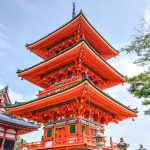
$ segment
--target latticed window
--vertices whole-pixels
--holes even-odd
[[[74,125],[70,125],[70,132],[71,134],[76,132],[76,126]]]
[[[49,129],[47,132],[47,137],[52,137],[52,129]]]
[[[81,131],[84,135],[86,131],[84,130],[86,130],[84,125],[81,126]]]

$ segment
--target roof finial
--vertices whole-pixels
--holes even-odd
[[[75,9],[75,3],[73,3],[73,10],[72,15],[72,19],[75,18],[76,14]]]

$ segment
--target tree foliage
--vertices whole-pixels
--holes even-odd
[[[150,26],[148,25],[146,25],[146,28],[142,33],[140,29],[139,28],[137,34],[135,35],[131,41],[131,43],[124,48],[121,49],[121,51],[124,51],[129,54],[130,53],[134,53],[137,55],[137,59],[133,63],[142,66],[143,66],[146,68],[145,72],[142,73],[138,75],[134,76],[130,78],[127,78],[127,82],[128,82],[130,86],[129,91],[132,94],[136,97],[139,98],[143,98],[144,100],[142,103],[143,105],[150,106]],[[146,116],[147,115],[150,114],[150,107],[149,109],[145,111]]]
[[[16,150],[20,150],[20,147],[21,143],[26,143],[26,142],[23,138],[22,140],[20,136],[17,137],[16,146]]]

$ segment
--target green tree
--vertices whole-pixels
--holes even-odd
[[[146,68],[145,71],[137,75],[130,78],[127,78],[127,82],[128,82],[130,86],[129,91],[132,94],[136,97],[138,98],[142,98],[144,99],[142,103],[143,105],[150,106],[150,25],[146,24],[144,24],[144,31],[141,31],[141,28],[136,29],[136,35],[134,35],[129,45],[121,49],[121,52],[124,51],[128,54],[133,53],[135,53],[137,57],[137,58],[133,63],[144,67]],[[145,115],[150,115],[150,108],[145,111]]]
[[[20,138],[22,137],[18,136],[17,138],[16,145],[16,150],[20,150],[20,147],[21,143],[26,143],[26,141]]]

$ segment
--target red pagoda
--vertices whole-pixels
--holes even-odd
[[[8,112],[30,120],[35,121],[44,125],[44,134],[40,143],[38,144],[33,143],[22,145],[22,150],[28,149],[37,150],[41,149],[45,150],[49,150],[53,149],[58,150],[69,150],[96,149],[95,141],[92,137],[95,133],[97,128],[101,128],[101,134],[104,134],[104,126],[112,122],[117,123],[125,119],[132,117],[136,117],[136,111],[125,106],[105,93],[103,90],[125,82],[125,78],[106,61],[107,60],[119,54],[96,30],[90,23],[81,11],[76,17],[75,12],[73,9],[73,18],[67,23],[48,35],[33,43],[26,45],[27,49],[44,59],[43,61],[31,67],[24,70],[17,70],[18,76],[42,88],[37,95],[38,98],[27,102],[6,107]],[[105,144],[105,138],[102,141],[102,149],[104,150],[108,149],[114,150],[118,148],[113,145],[109,148]]]
[[[0,150],[16,150],[16,141],[18,136],[24,134],[37,130],[39,126],[30,122],[28,122],[21,118],[17,116],[13,115],[10,114],[5,111],[5,107],[11,104],[11,102],[8,93],[8,87],[6,87],[0,90]]]

